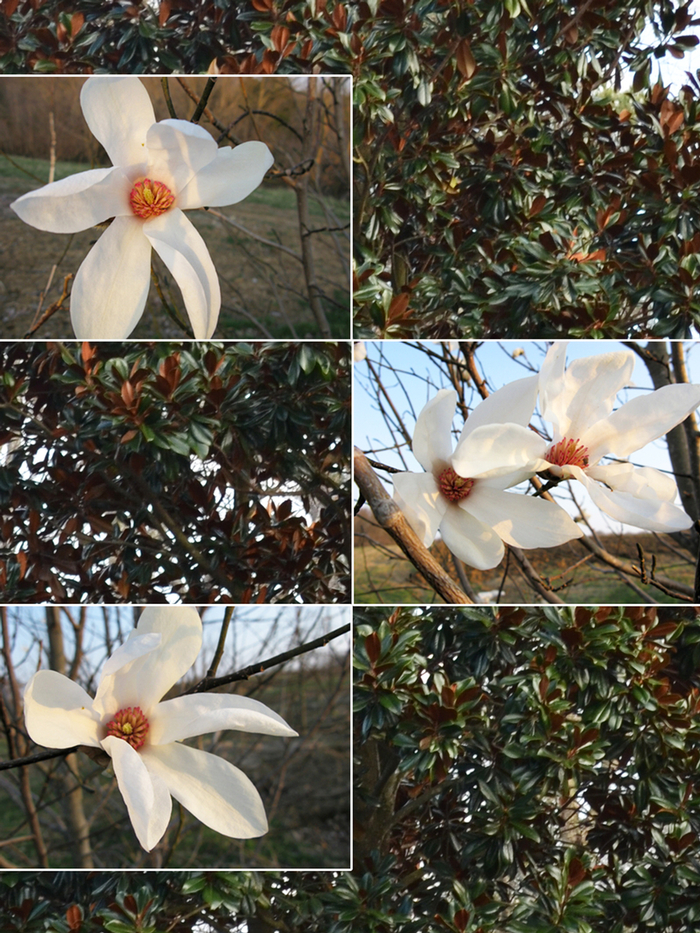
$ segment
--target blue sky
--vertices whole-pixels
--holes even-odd
[[[412,433],[416,416],[435,391],[448,384],[437,365],[413,343],[398,341],[366,341],[369,360],[380,369],[382,381],[407,429]],[[404,448],[404,463],[396,450],[386,450],[395,443],[370,391],[372,382],[367,362],[359,362],[354,368],[354,443],[366,452],[375,451],[371,456],[390,466],[417,471],[421,469],[410,452]],[[508,383],[538,371],[548,346],[547,342],[519,341],[488,341],[483,343],[477,353],[477,361],[491,392]],[[579,484],[573,484],[574,492],[594,527],[601,532],[635,531],[631,526],[622,526],[601,513],[587,498]],[[567,360],[627,349],[623,344],[613,341],[571,341],[567,349]],[[670,471],[670,463],[663,438],[632,455],[631,459],[635,464]],[[633,374],[634,385],[618,395],[619,405],[637,395],[653,391],[653,385],[642,361],[637,357]],[[700,384],[700,343],[686,342],[686,360],[690,380]],[[559,502],[573,514],[577,513],[562,486]],[[466,393],[467,404],[478,404],[479,398],[474,390]],[[437,342],[422,342],[422,346],[441,352],[443,346]],[[461,429],[461,421],[456,417],[453,427]],[[379,473],[384,482],[387,474]],[[390,482],[385,482],[387,489],[391,489]]]

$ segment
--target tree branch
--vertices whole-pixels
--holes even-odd
[[[472,604],[472,600],[456,585],[422,543],[408,523],[400,509],[387,493],[363,452],[355,447],[355,480],[378,522],[396,542],[404,553],[431,586],[448,604]]]

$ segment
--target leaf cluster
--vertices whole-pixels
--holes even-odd
[[[330,344],[163,344],[5,344],[0,362],[0,443],[7,445],[0,468],[0,582],[4,601],[164,602],[171,593],[188,602],[343,601],[349,562],[349,366],[347,345]]]
[[[356,918],[369,903],[376,915],[399,914],[395,927],[402,930],[509,931],[682,931],[697,921],[700,878],[698,763],[700,759],[700,622],[695,611],[644,607],[502,608],[363,610],[356,611],[356,702],[358,738],[358,814],[389,808],[385,818],[361,821],[355,869],[362,874],[355,903]],[[380,759],[381,773],[373,769],[368,750]],[[390,799],[382,790],[394,780]],[[390,929],[378,922],[371,929]]]

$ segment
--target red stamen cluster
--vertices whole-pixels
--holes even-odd
[[[149,723],[140,707],[129,707],[119,711],[106,727],[108,735],[123,739],[136,750],[143,746],[149,727]]]
[[[579,467],[584,468],[589,465],[588,448],[581,444],[578,439],[569,439],[565,437],[552,447],[547,454],[546,458],[549,463],[560,466],[569,465],[575,465]]]
[[[174,203],[175,197],[167,186],[160,182],[146,178],[141,181],[135,183],[129,197],[131,207],[135,215],[143,219],[147,219],[158,216],[168,210]]]
[[[438,486],[440,491],[446,498],[452,502],[458,502],[464,499],[469,495],[474,484],[474,480],[459,476],[452,467],[447,467],[440,475],[437,480]]]

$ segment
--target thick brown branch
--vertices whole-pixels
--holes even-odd
[[[455,584],[425,547],[408,523],[402,512],[386,491],[363,452],[355,447],[355,480],[380,525],[396,542],[404,553],[432,587],[449,604],[471,604],[472,600]]]

